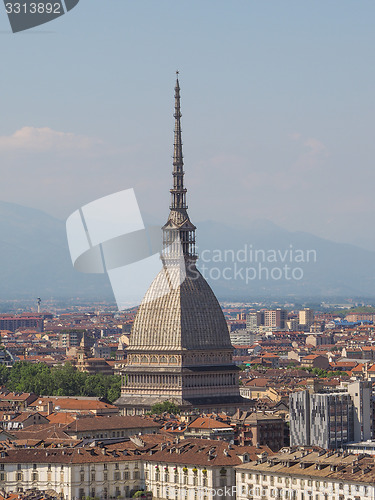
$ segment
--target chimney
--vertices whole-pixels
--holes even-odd
[[[53,403],[52,401],[48,401],[47,406],[47,416],[51,415],[53,412]]]

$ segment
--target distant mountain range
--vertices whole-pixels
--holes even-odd
[[[232,227],[213,221],[206,221],[198,225],[197,236],[199,260],[198,265],[219,298],[255,301],[260,298],[316,297],[322,299],[333,297],[375,297],[375,253],[352,245],[335,243],[304,232],[291,232],[281,228],[268,221],[258,221],[250,223],[244,227]],[[35,297],[77,297],[95,300],[113,300],[112,292],[106,275],[88,275],[76,272],[73,268],[68,249],[64,222],[41,211],[10,203],[0,202],[0,298]]]
[[[239,266],[255,268],[248,272],[248,282],[239,273],[236,280],[210,279],[208,270],[208,281],[214,288],[219,297],[247,297],[252,300],[262,297],[275,297],[279,298],[296,297],[314,297],[323,299],[337,297],[375,297],[375,253],[349,244],[336,243],[301,231],[292,232],[281,228],[269,221],[256,221],[240,228],[224,226],[215,222],[209,221],[199,224],[198,240],[203,258],[214,258],[214,248],[222,251],[226,249],[241,250],[247,249],[247,262],[239,262],[244,256],[244,250],[235,256],[238,271]],[[227,262],[220,263],[210,262],[206,266],[231,267],[234,272],[234,264],[231,260],[231,252],[227,252]],[[202,253],[202,249],[208,249],[212,252]],[[284,266],[290,267],[286,273]],[[229,276],[231,271],[226,271]]]
[[[41,211],[5,202],[0,202],[0,298],[62,297],[97,298],[113,299],[111,289],[106,275],[88,275],[79,273],[74,270],[71,261],[66,237],[65,222],[55,218]]]

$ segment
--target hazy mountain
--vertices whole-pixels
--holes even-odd
[[[218,295],[223,297],[230,293],[234,297],[248,297],[252,299],[258,296],[267,297],[305,296],[326,297],[375,297],[375,253],[352,245],[332,242],[304,232],[293,232],[283,229],[268,221],[256,221],[244,227],[231,227],[210,221],[200,223],[197,239],[201,256],[198,264],[207,266],[206,277]],[[211,272],[211,279],[209,268],[216,267],[222,270],[228,266],[227,276],[234,272],[235,262],[238,267],[255,269],[248,272],[249,279],[246,285],[245,270],[243,280],[239,272],[236,280],[214,279],[219,271]],[[215,255],[219,257],[221,252],[225,261],[224,249],[234,250],[235,256],[233,263],[232,252],[227,252],[226,262],[214,262]],[[238,261],[243,259],[245,247],[247,251],[247,262]],[[286,264],[290,268],[287,276],[283,269]],[[259,265],[263,270],[259,279]],[[210,258],[211,262],[201,262]],[[235,252],[243,250],[238,256]],[[268,268],[268,280],[267,273],[263,268]],[[292,269],[295,269],[293,278]],[[291,279],[286,279],[288,275]]]
[[[55,218],[41,211],[10,203],[0,202],[0,294],[1,298],[32,297],[94,297],[113,298],[106,275],[87,275],[76,272],[72,265],[68,248],[65,229],[65,222]]]
[[[255,300],[259,297],[313,296],[322,298],[342,296],[363,297],[375,297],[375,253],[351,245],[334,243],[303,232],[291,232],[281,228],[268,221],[254,221],[245,227],[227,226],[211,221],[198,224],[197,237],[199,258],[198,265],[220,298],[246,298]],[[88,275],[76,272],[72,267],[65,232],[65,222],[37,210],[10,203],[0,202],[0,263],[1,297],[72,297],[114,299],[106,275]],[[252,268],[248,273],[248,283],[246,283],[246,268]],[[285,274],[284,266],[289,266],[289,274]],[[263,269],[259,280],[259,264]]]

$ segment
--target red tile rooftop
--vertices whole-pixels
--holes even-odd
[[[226,428],[226,429],[230,428],[229,424],[222,422],[210,417],[198,417],[192,422],[188,425],[188,428],[211,429],[222,429]]]
[[[68,424],[64,429],[67,432],[80,432],[97,430],[118,429],[127,428],[125,429],[142,428],[152,428],[159,429],[160,425],[149,418],[138,416],[102,416],[98,417],[89,417],[76,419],[74,422]]]
[[[358,364],[358,365],[354,367],[351,371],[352,371],[352,373],[358,372],[362,372],[364,367],[365,367],[365,364]]]
[[[50,423],[57,424],[61,424],[66,425],[71,423],[75,421],[75,416],[70,413],[63,412],[59,412],[57,413],[53,413],[49,415],[46,415],[46,417],[49,421]]]
[[[249,380],[245,382],[243,382],[244,386],[249,387],[258,387],[256,388],[263,387],[268,387],[266,386],[270,383],[270,379],[264,378],[254,378],[256,379]]]
[[[357,366],[358,363],[353,361],[354,362],[348,361],[339,361],[335,362],[331,362],[330,365],[332,367],[349,367],[353,366],[353,367]]]
[[[61,409],[78,410],[89,410],[112,409],[117,409],[117,407],[101,401],[97,399],[66,397],[57,397],[43,397],[39,398],[35,401],[29,405],[30,407],[43,406],[49,402],[53,402],[55,406],[59,406]]]

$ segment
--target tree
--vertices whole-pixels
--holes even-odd
[[[137,490],[133,495],[133,498],[141,498],[152,499],[152,492],[150,491]]]
[[[0,380],[9,390],[17,392],[33,392],[39,395],[60,396],[78,396],[99,397],[104,398],[111,402],[115,401],[120,396],[121,382],[120,376],[111,376],[100,374],[91,375],[85,372],[78,372],[69,362],[62,366],[49,368],[45,363],[34,364],[27,362],[17,362],[10,368],[0,366]]]
[[[157,403],[152,406],[150,414],[160,414],[165,413],[178,414],[180,413],[180,409],[178,405],[177,405],[171,401],[165,401],[162,403]]]
[[[9,378],[10,372],[10,368],[9,368],[2,364],[1,366],[0,364],[0,385],[6,385],[7,382]]]
[[[121,394],[121,377],[119,376],[114,376],[111,380],[111,384],[107,391],[107,399],[112,402],[116,401],[120,396]]]

